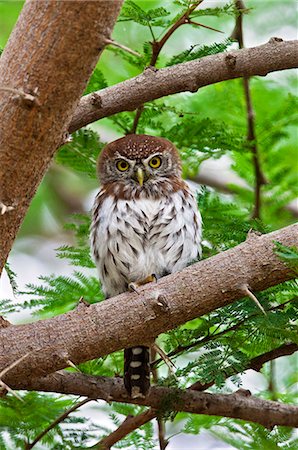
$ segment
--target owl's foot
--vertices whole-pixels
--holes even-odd
[[[151,274],[144,279],[139,281],[133,282],[128,284],[128,289],[138,294],[139,294],[138,288],[146,284],[153,282],[157,282],[157,278],[155,274]]]

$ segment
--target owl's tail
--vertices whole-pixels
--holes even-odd
[[[145,397],[149,390],[150,386],[150,351],[149,347],[143,346],[129,348],[124,350],[124,384],[127,391],[129,395],[133,398],[141,398]]]

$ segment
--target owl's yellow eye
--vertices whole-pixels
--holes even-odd
[[[159,156],[155,156],[151,158],[149,162],[150,167],[151,167],[155,169],[159,168],[161,164],[162,161],[160,157]]]
[[[119,171],[123,172],[128,170],[129,166],[128,162],[124,160],[119,160],[118,162],[117,160],[116,166]]]

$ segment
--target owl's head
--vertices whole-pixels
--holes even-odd
[[[115,182],[125,182],[140,187],[155,184],[160,180],[173,179],[181,176],[181,164],[178,152],[173,144],[166,139],[147,135],[128,135],[108,144],[102,151],[98,161],[98,174],[103,185]]]

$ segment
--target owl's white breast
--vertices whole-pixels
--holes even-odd
[[[103,288],[107,296],[112,296],[127,290],[127,283],[141,280],[154,273],[157,277],[180,270],[197,257],[200,251],[201,233],[201,219],[195,200],[191,194],[181,190],[167,197],[163,197],[157,200],[149,199],[119,200],[112,196],[105,198],[93,219],[92,238],[92,247]]]

